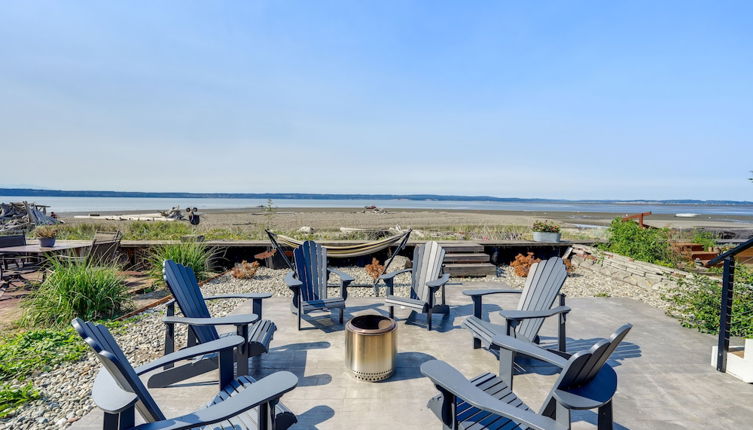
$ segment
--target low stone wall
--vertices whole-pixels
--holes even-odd
[[[655,306],[665,308],[663,295],[677,286],[675,279],[692,277],[690,273],[675,269],[639,261],[620,255],[599,250],[590,246],[578,245],[573,245],[573,254],[571,258],[572,264],[579,270],[588,270],[623,282],[635,288],[635,295],[647,298]]]

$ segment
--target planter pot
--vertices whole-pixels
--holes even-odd
[[[533,232],[533,240],[537,242],[560,242],[560,238],[561,234],[559,233],[543,232]]]
[[[52,238],[39,238],[40,247],[49,248],[54,247],[55,242],[55,238],[54,237]]]

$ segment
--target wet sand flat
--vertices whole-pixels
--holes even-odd
[[[355,208],[280,208],[267,212],[260,208],[248,208],[246,209],[220,209],[202,210],[201,225],[207,228],[227,228],[266,225],[285,230],[295,229],[304,226],[310,226],[316,229],[336,229],[340,227],[352,227],[370,229],[383,229],[397,226],[419,228],[474,225],[479,226],[514,225],[530,226],[534,220],[546,219],[557,221],[565,227],[592,226],[606,226],[616,217],[629,215],[626,213],[517,211],[475,210],[419,209],[387,209],[379,212]],[[647,224],[659,227],[686,228],[707,227],[741,229],[753,228],[753,215],[699,215],[693,218],[682,218],[669,214],[657,214],[646,217]],[[96,222],[106,222],[93,219],[75,219],[72,214],[63,214],[62,218],[69,223]],[[142,213],[138,211],[122,211],[117,214],[129,214]],[[101,212],[102,215],[114,213]]]

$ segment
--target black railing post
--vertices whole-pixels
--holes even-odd
[[[717,362],[716,369],[721,372],[726,372],[727,358],[727,354],[729,350],[729,344],[731,327],[732,307],[734,287],[734,279],[735,263],[734,256],[728,256],[724,259],[720,316],[720,323],[718,339]]]

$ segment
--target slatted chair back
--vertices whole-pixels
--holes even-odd
[[[630,324],[625,324],[617,329],[607,340],[602,340],[593,345],[589,350],[580,351],[572,355],[563,369],[551,392],[542,407],[542,414],[549,416],[553,413],[556,406],[552,399],[554,390],[574,391],[592,381],[599,373],[607,362],[610,357],[628,333],[633,326]]]
[[[119,231],[114,233],[96,233],[86,260],[91,264],[106,264],[115,260],[117,255],[118,250],[122,236],[122,235]]]
[[[9,247],[22,246],[26,246],[26,240],[24,234],[18,235],[10,235],[0,236],[0,248]]]
[[[297,279],[302,282],[301,291],[301,297],[303,301],[309,301],[322,300],[327,298],[327,256],[326,249],[319,244],[313,241],[305,241],[302,245],[295,249],[294,256]]]
[[[411,298],[427,301],[430,290],[425,283],[437,280],[441,275],[445,251],[436,241],[431,241],[415,247],[413,258],[413,272],[411,290]]]
[[[163,264],[163,275],[166,283],[184,316],[190,318],[211,318],[211,316],[193,271],[191,268],[179,264],[171,260],[165,260]],[[214,326],[191,326],[199,342],[203,343],[219,339],[219,335]]]
[[[527,278],[518,306],[518,310],[546,310],[552,307],[567,277],[566,267],[562,259],[558,257],[554,257],[534,264],[530,268]],[[516,329],[516,334],[531,340],[536,336],[544,322],[544,318],[525,319]]]
[[[135,394],[138,398],[136,408],[143,418],[148,422],[160,421],[166,418],[138,376],[128,360],[107,328],[102,325],[84,321],[77,318],[72,321],[72,325],[77,332],[95,352],[97,358],[121,390]]]

